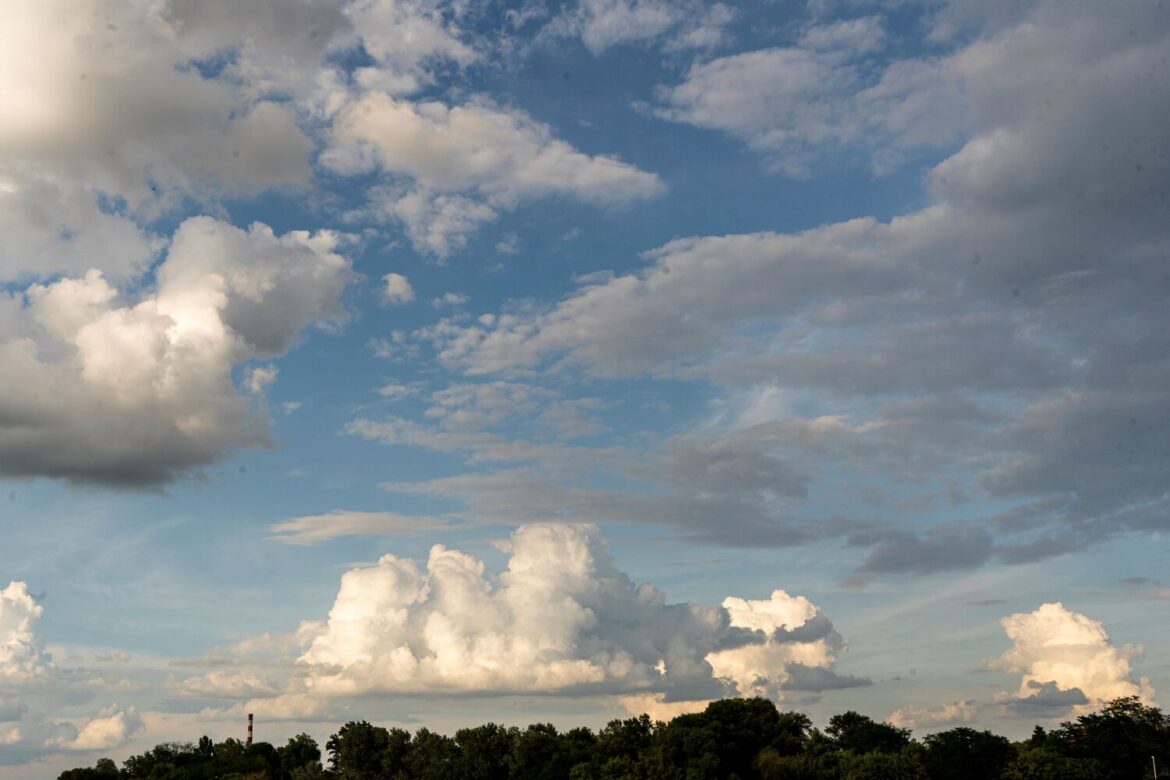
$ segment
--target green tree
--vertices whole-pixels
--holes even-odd
[[[857,754],[863,754],[872,752],[897,753],[910,743],[910,731],[877,721],[854,711],[849,711],[831,717],[826,733],[838,749],[851,751]]]
[[[459,749],[456,763],[458,776],[465,780],[507,780],[510,772],[514,745],[518,735],[518,730],[506,728],[497,724],[489,723],[481,726],[458,730],[455,735],[455,742]]]
[[[59,775],[58,780],[117,780],[119,773],[116,765],[110,758],[100,758],[94,768],[78,768],[66,770]]]
[[[409,755],[406,760],[408,775],[412,780],[458,780],[455,763],[460,750],[451,738],[431,732],[425,728],[420,728],[415,734],[411,742]]]
[[[913,747],[907,747],[898,752],[870,752],[858,755],[854,755],[847,760],[844,773],[844,780],[926,780],[927,775],[919,756],[919,751]]]
[[[779,756],[786,756],[797,755],[804,752],[814,731],[811,720],[804,713],[792,712],[784,712],[778,714],[776,725],[777,736],[772,740],[771,746]]]
[[[978,731],[965,726],[929,735],[923,740],[925,748],[924,763],[927,775],[932,780],[998,780],[1007,764],[1015,757],[1015,750],[1007,739],[988,731]]]
[[[382,762],[382,755],[389,745],[389,733],[385,728],[374,726],[365,721],[351,721],[342,726],[340,730],[329,738],[326,744],[331,769],[346,780],[379,780]]]
[[[283,775],[289,778],[296,769],[315,763],[319,764],[321,759],[321,752],[317,742],[309,734],[301,733],[289,739],[286,745],[278,749],[279,762]]]
[[[1099,711],[1081,716],[1074,722],[1061,723],[1061,728],[1050,733],[1050,745],[1055,745],[1061,754],[1069,757],[1096,760],[1106,767],[1110,780],[1143,780],[1151,767],[1151,756],[1155,756],[1162,766],[1170,765],[1170,719],[1155,707],[1144,705],[1137,696],[1114,699]]]
[[[1003,780],[1107,780],[1110,776],[1105,768],[1096,760],[1063,756],[1051,750],[1044,748],[1022,747],[1017,755],[1005,768],[1001,776]]]

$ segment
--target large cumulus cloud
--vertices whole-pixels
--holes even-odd
[[[43,609],[30,594],[26,583],[13,581],[0,591],[0,688],[18,688],[44,678],[49,674],[52,667],[51,657],[45,652],[35,627],[43,614]]]
[[[141,293],[118,289],[98,270],[31,287],[0,299],[0,472],[16,475],[39,475],[131,486],[161,484],[190,469],[207,464],[234,447],[267,443],[263,405],[237,388],[232,371],[250,360],[276,357],[288,350],[305,326],[341,316],[339,297],[350,276],[349,263],[335,252],[339,239],[335,234],[294,232],[281,236],[259,223],[245,231],[209,217],[187,219],[176,231],[153,287]],[[246,385],[259,392],[276,374],[262,366]]]
[[[379,693],[418,694],[660,694],[668,700],[701,700],[729,694],[782,696],[785,689],[814,690],[865,684],[866,680],[838,676],[832,671],[844,644],[826,617],[807,600],[778,590],[765,600],[730,599],[721,607],[667,602],[663,593],[651,585],[637,585],[616,568],[595,526],[539,525],[519,528],[511,537],[508,567],[493,582],[481,561],[458,551],[435,545],[423,570],[413,561],[386,554],[376,564],[346,572],[327,621],[298,660],[299,669],[284,696],[249,704],[275,716],[310,709],[329,699]]]
[[[1089,712],[1118,697],[1137,696],[1150,705],[1155,703],[1155,692],[1147,678],[1135,676],[1132,661],[1143,653],[1140,646],[1116,646],[1111,640],[1102,623],[1067,609],[1059,602],[1043,604],[1033,612],[1012,614],[1000,621],[1013,645],[997,661],[1001,668],[1022,675],[1018,692],[1001,694],[998,699],[1008,709],[1027,717],[1059,717],[1071,711],[1080,713]]]

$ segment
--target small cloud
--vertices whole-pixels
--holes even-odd
[[[281,404],[281,411],[287,415],[291,414],[301,409],[303,405],[302,402],[294,401],[289,401]]]
[[[278,368],[272,365],[263,365],[252,368],[247,374],[245,380],[245,387],[250,394],[254,395],[262,395],[275,381],[278,375]]]
[[[387,273],[383,278],[383,286],[381,290],[381,299],[384,304],[392,305],[409,303],[415,301],[415,293],[407,277],[397,273]]]
[[[133,707],[120,711],[114,705],[99,712],[99,716],[89,721],[72,740],[58,742],[57,746],[73,751],[86,751],[109,750],[126,744],[132,736],[142,729],[142,721]]]
[[[507,233],[495,246],[495,250],[497,254],[512,255],[518,254],[520,250],[519,247],[520,242],[517,233]]]
[[[934,708],[925,708],[909,706],[898,709],[891,714],[888,720],[894,726],[913,729],[952,725],[974,721],[978,707],[974,699],[953,702]]]
[[[419,394],[420,386],[418,383],[403,384],[395,383],[391,383],[378,388],[377,393],[382,397],[388,400],[400,400],[409,397],[415,396]]]
[[[460,293],[448,292],[441,296],[432,299],[432,305],[436,308],[461,306],[470,300],[469,296]]]
[[[362,512],[342,510],[335,510],[327,514],[301,517],[270,525],[271,540],[296,545],[311,545],[346,536],[366,536],[403,534],[446,529],[448,524],[436,517],[404,515],[388,512]]]

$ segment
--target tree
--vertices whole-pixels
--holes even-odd
[[[100,758],[94,768],[78,768],[66,770],[59,775],[58,780],[117,780],[119,773],[116,765],[110,758]]]
[[[317,743],[309,734],[301,733],[289,739],[286,745],[278,749],[279,760],[281,769],[285,776],[291,776],[296,769],[315,763],[320,763],[321,752]]]
[[[804,751],[814,730],[811,720],[804,713],[790,712],[778,713],[776,725],[777,735],[772,741],[771,746],[779,756],[785,756],[798,755]]]
[[[844,780],[926,780],[927,775],[919,756],[919,751],[914,747],[909,747],[897,752],[870,752],[849,757],[845,765]]]
[[[406,760],[408,775],[413,780],[455,780],[458,776],[456,772],[455,761],[458,755],[458,748],[451,738],[431,732],[425,728],[420,728],[412,738],[409,755]]]
[[[340,730],[329,738],[325,747],[330,755],[329,761],[331,769],[346,780],[378,780],[381,768],[382,756],[389,744],[389,734],[385,728],[374,726],[365,721],[352,721],[342,726]]]
[[[927,776],[933,780],[994,780],[1000,777],[1005,767],[1015,757],[1015,751],[1007,739],[987,731],[979,731],[966,727],[960,727],[929,735],[924,740],[925,751],[924,762]]]
[[[1071,758],[1045,748],[1023,747],[1018,754],[1005,768],[1001,776],[1003,780],[1108,780],[1109,775],[1102,765],[1093,759]]]
[[[395,780],[408,777],[408,760],[411,749],[411,736],[409,732],[400,728],[392,728],[387,730],[388,738],[387,746],[383,753],[381,767],[383,777]]]
[[[910,744],[910,731],[885,723],[877,722],[868,717],[854,711],[848,711],[831,717],[826,732],[838,749],[852,751],[858,755],[873,752],[896,753]]]
[[[1170,764],[1170,719],[1157,708],[1144,705],[1137,696],[1114,699],[1099,711],[1081,716],[1074,722],[1061,723],[1061,728],[1050,733],[1050,741],[1056,745],[1060,753],[1068,757],[1097,760],[1108,769],[1108,777],[1112,780],[1143,780],[1154,756],[1164,766]]]
[[[497,724],[489,723],[478,727],[458,730],[455,735],[455,742],[459,749],[456,763],[459,777],[465,780],[505,780],[509,777],[514,744],[518,735],[518,730],[506,728]]]

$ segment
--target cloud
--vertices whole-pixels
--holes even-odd
[[[120,709],[115,704],[101,710],[93,718],[83,720],[80,729],[69,720],[56,720],[43,712],[43,705],[77,704],[89,700],[88,688],[101,689],[106,680],[91,670],[58,666],[45,648],[37,626],[45,610],[29,592],[25,582],[13,581],[0,591],[0,765],[26,762],[53,752],[106,750],[121,746],[142,727],[141,721],[133,707]]]
[[[191,3],[108,2],[104,0],[75,2],[18,0],[7,9],[4,52],[0,53],[0,94],[8,119],[0,130],[0,175],[8,213],[31,217],[17,232],[23,238],[0,254],[0,275],[15,269],[34,274],[85,270],[69,260],[92,248],[98,251],[84,263],[110,257],[109,272],[129,272],[126,263],[143,264],[147,239],[126,216],[158,214],[187,197],[200,199],[307,183],[312,142],[300,128],[296,109],[258,85],[274,86],[277,73],[303,73],[303,68],[285,68],[276,52],[296,53],[310,66],[322,63],[327,35],[293,44],[280,33],[289,33],[287,23],[328,16],[324,3],[259,2],[248,15],[286,22],[245,32],[243,27],[220,24],[225,3],[207,3],[202,13]],[[223,78],[206,78],[192,63],[235,48],[239,55]],[[7,251],[33,248],[31,256],[12,259]],[[55,227],[73,237],[53,240]],[[114,208],[106,201],[121,198],[126,207]],[[117,249],[129,251],[119,263]]]
[[[454,308],[462,306],[470,301],[470,297],[465,294],[452,292],[448,292],[431,300],[432,305],[436,308],[450,307]]]
[[[710,699],[731,691],[764,691],[779,698],[798,666],[820,670],[830,677],[842,642],[823,615],[806,600],[777,590],[765,601],[728,600],[724,607],[666,603],[664,595],[650,584],[637,586],[616,568],[596,528],[591,526],[539,525],[519,528],[510,538],[508,570],[489,580],[481,560],[436,544],[423,570],[412,561],[386,554],[376,564],[346,572],[325,628],[298,659],[299,670],[286,694],[273,702],[257,701],[248,705],[279,712],[290,706],[299,711],[331,698],[383,693],[444,695],[537,693],[638,695],[663,693],[668,701]],[[784,635],[811,626],[816,627],[808,636]]]
[[[73,739],[58,742],[57,746],[70,751],[105,751],[120,747],[128,742],[132,736],[142,729],[142,721],[133,707],[122,710],[117,709],[116,704],[104,710],[96,717],[84,724]]]
[[[413,302],[415,298],[415,293],[407,277],[394,272],[383,275],[383,286],[381,292],[381,298],[384,303],[393,305]]]
[[[22,688],[46,678],[52,671],[52,659],[45,651],[36,630],[36,626],[43,614],[43,607],[30,595],[26,582],[12,581],[0,593],[0,690],[11,688]],[[18,705],[10,703],[3,709],[10,715]]]
[[[251,671],[213,670],[206,674],[168,683],[168,689],[174,694],[187,697],[223,699],[248,699],[256,697],[275,696],[279,691],[277,684]]]
[[[998,665],[1006,671],[1023,674],[1017,693],[1001,693],[996,699],[1007,708],[1022,715],[1056,717],[1072,712],[1088,712],[1117,697],[1138,696],[1148,703],[1154,703],[1155,692],[1146,677],[1135,679],[1131,662],[1142,654],[1142,647],[1129,645],[1118,647],[1112,643],[1102,624],[1082,614],[1070,611],[1058,602],[1043,604],[1034,612],[1013,614],[1000,621],[1014,645],[998,659]]]
[[[270,539],[288,544],[311,545],[347,536],[365,536],[405,534],[444,529],[448,525],[438,518],[422,516],[403,515],[389,512],[362,512],[342,510],[335,510],[327,514],[304,516],[269,525]]]
[[[397,99],[383,92],[369,92],[346,103],[333,118],[328,145],[320,157],[326,167],[343,175],[377,172],[410,185],[374,187],[368,214],[402,222],[415,248],[442,259],[465,246],[469,237],[481,224],[494,220],[498,212],[530,198],[562,195],[601,205],[626,203],[658,194],[664,188],[658,177],[611,157],[586,155],[553,136],[551,129],[518,110],[477,102],[451,106],[436,102],[415,102]]]
[[[409,94],[433,80],[427,66],[439,62],[448,62],[464,68],[481,57],[472,46],[464,40],[465,34],[459,25],[460,4],[431,0],[358,0],[345,6],[345,12],[355,30],[360,34],[364,48],[376,63],[376,67],[359,67],[353,77],[364,89],[385,90],[399,94]]]
[[[599,56],[608,49],[619,45],[661,41],[667,50],[710,49],[726,43],[731,39],[727,27],[736,17],[735,9],[722,3],[708,5],[694,2],[664,2],[660,0],[580,0],[575,7],[568,7],[546,25],[540,35],[551,38],[578,37],[592,53]]]
[[[844,642],[828,620],[813,604],[803,597],[793,597],[782,590],[775,590],[767,600],[749,600],[730,596],[723,601],[723,608],[729,613],[731,625],[761,632],[767,639],[762,643],[715,651],[706,657],[716,677],[733,682],[738,695],[783,699],[785,690],[818,692],[826,690],[869,685],[870,681],[863,678],[839,676],[833,671],[838,655],[844,648]]]
[[[100,271],[32,287],[6,301],[13,314],[0,334],[0,471],[11,475],[52,477],[130,487],[156,486],[210,463],[239,445],[266,445],[266,420],[234,386],[232,369],[253,359],[277,357],[289,350],[307,325],[339,320],[344,314],[338,300],[351,275],[348,262],[336,253],[339,235],[296,231],[280,236],[258,222],[246,231],[204,216],[185,220],[176,231],[166,257],[155,273],[156,283],[140,295],[127,295],[112,285]],[[275,378],[274,368],[262,367],[251,378]],[[263,390],[262,380],[251,389]]]
[[[945,704],[934,708],[925,708],[908,706],[897,709],[889,716],[888,721],[895,726],[902,728],[921,729],[972,723],[977,715],[978,706],[974,698]]]
[[[693,66],[694,92],[673,108],[779,133],[795,148],[826,155],[845,139],[869,137],[848,122],[855,101],[901,144],[918,144],[913,127],[939,127],[934,117],[956,115],[967,133],[919,140],[958,147],[927,172],[927,205],[883,223],[867,216],[796,232],[682,237],[645,254],[645,266],[633,272],[590,275],[553,305],[512,305],[475,320],[447,317],[412,334],[446,367],[469,376],[522,377],[532,371],[613,381],[645,377],[717,383],[729,402],[765,390],[788,398],[730,446],[758,448],[754,459],[801,465],[783,506],[771,503],[773,516],[824,504],[826,482],[871,497],[875,514],[898,507],[907,515],[895,532],[853,537],[872,550],[860,574],[929,573],[992,561],[1025,562],[1085,548],[1115,535],[1166,529],[1165,447],[1170,355],[1165,342],[1167,278],[1162,263],[1170,239],[1165,212],[1167,83],[1156,78],[1170,42],[1167,17],[1141,5],[1112,13],[1093,6],[1040,2],[969,35],[942,59],[910,59],[888,63],[872,83],[861,78],[846,53],[882,29],[874,20],[802,29],[797,46],[734,55]],[[580,486],[528,482],[534,500],[558,490],[569,499],[582,494]],[[962,521],[935,528],[938,506],[963,507]],[[802,91],[827,89],[845,102],[806,100]],[[728,435],[729,418],[702,427]],[[518,478],[515,473],[495,478],[493,489]],[[690,511],[715,524],[693,499]],[[873,475],[887,478],[881,491],[873,490]],[[963,111],[946,109],[957,94]]]
[[[680,84],[659,88],[656,114],[665,119],[729,133],[766,157],[773,170],[798,178],[806,178],[829,151],[859,149],[870,156],[871,167],[882,173],[898,165],[906,149],[951,143],[968,126],[973,111],[965,91],[969,74],[961,57],[942,58],[891,59],[885,50],[891,39],[880,16],[866,16],[805,27],[793,45],[748,51],[693,64]]]

